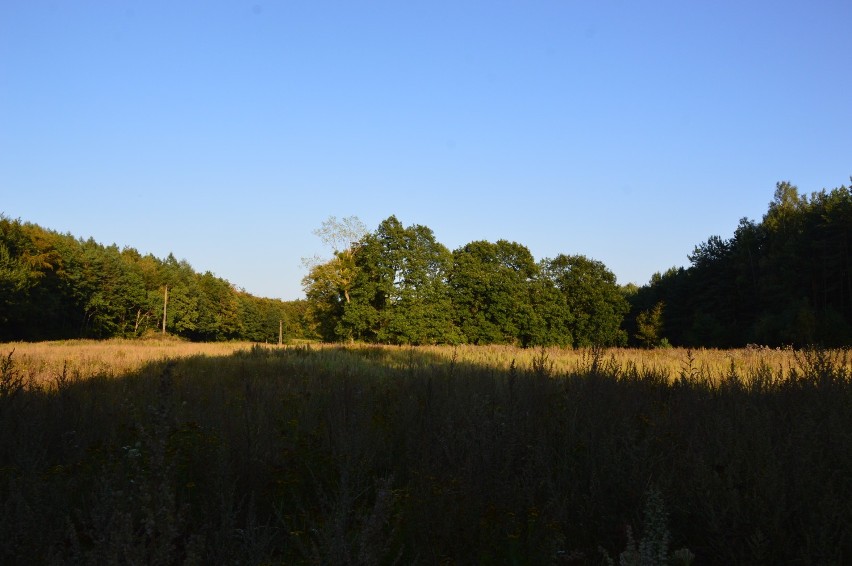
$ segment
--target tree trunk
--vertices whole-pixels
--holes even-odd
[[[168,285],[165,286],[164,297],[163,319],[162,324],[162,332],[165,337],[166,331],[166,317],[167,313],[168,293]]]

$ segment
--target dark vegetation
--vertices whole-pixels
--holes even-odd
[[[649,312],[658,304],[662,309],[660,334],[677,346],[735,347],[747,344],[849,346],[852,342],[852,191],[845,186],[804,196],[790,183],[778,183],[773,200],[760,223],[743,218],[730,240],[714,236],[697,247],[689,257],[692,266],[659,273],[632,298],[633,312],[628,321],[641,312]]]
[[[233,356],[157,362],[120,379],[60,374],[49,387],[29,383],[16,367],[13,353],[3,357],[0,393],[0,562],[7,564],[600,564],[627,548],[629,526],[639,549],[669,558],[685,546],[699,564],[843,564],[852,557],[852,382],[844,354],[803,351],[792,369],[761,367],[742,375],[733,369],[717,384],[686,359],[679,375],[644,367],[617,368],[600,350],[589,350],[584,366],[569,374],[554,374],[544,349],[530,366],[501,370],[433,357],[425,350],[372,347],[324,349],[256,347]]]

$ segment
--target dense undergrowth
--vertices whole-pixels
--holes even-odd
[[[415,349],[277,349],[256,347],[233,355],[155,361],[124,377],[56,375],[53,384],[27,382],[11,354],[3,355],[0,379],[0,562],[12,564],[560,564],[645,563],[694,559],[695,564],[840,564],[852,558],[852,383],[843,352],[801,351],[793,368],[758,367],[710,377],[686,363],[677,376],[663,369],[612,364],[603,352],[589,352],[583,365],[570,372],[555,369],[544,350],[531,362],[502,369],[477,365]],[[640,559],[640,549],[651,549],[655,558]]]

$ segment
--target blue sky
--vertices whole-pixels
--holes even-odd
[[[197,0],[143,1],[5,0],[0,3],[0,211],[7,216],[164,258],[171,251],[201,272],[208,270],[258,296],[301,298],[302,257],[328,253],[312,233],[328,216],[358,216],[371,230],[393,213],[406,225],[425,224],[451,250],[475,240],[509,239],[526,245],[537,259],[579,253],[603,261],[622,283],[646,284],[654,272],[688,263],[687,254],[713,234],[729,238],[741,217],[761,219],[778,181],[790,180],[805,193],[847,184],[852,173],[852,3],[845,1],[788,2],[678,1],[663,2],[489,1],[325,1]]]

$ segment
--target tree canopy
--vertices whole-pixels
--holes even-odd
[[[629,304],[617,285],[615,276],[602,262],[579,255],[570,256],[560,255],[555,258],[544,262],[546,275],[559,291],[573,317],[570,326],[576,345],[583,347],[594,346],[621,346],[627,344],[627,334],[621,327],[624,316],[629,310]]]
[[[553,345],[568,346],[577,342],[581,346],[623,344],[626,334],[619,327],[627,305],[615,282],[615,277],[602,263],[579,256],[560,256],[555,260],[536,261],[528,249],[519,243],[500,240],[496,242],[474,241],[451,252],[436,240],[431,228],[419,225],[404,226],[394,215],[380,223],[376,230],[365,235],[353,248],[351,285],[346,290],[337,275],[338,253],[325,263],[313,266],[303,282],[318,330],[325,339],[400,344],[470,343],[475,344],[515,344],[525,346]]]
[[[847,186],[802,195],[790,182],[779,182],[766,212],[759,223],[743,217],[730,239],[713,236],[697,246],[689,257],[691,267],[671,270],[656,276],[631,299],[633,318],[661,301],[666,305],[661,316],[661,333],[676,345],[718,347],[742,346],[750,343],[773,346],[797,345],[849,346],[852,342],[852,193]]]
[[[196,273],[190,264],[171,255],[164,259],[140,254],[136,249],[102,245],[92,239],[84,240],[0,215],[0,340],[36,340],[78,338],[136,337],[160,331],[167,287],[166,331],[170,334],[193,340],[215,341],[236,339],[273,342],[278,340],[280,320],[286,337],[309,337],[306,301],[284,301],[255,297],[209,272]]]
[[[287,336],[397,344],[511,344],[523,346],[641,346],[736,347],[748,344],[849,346],[852,339],[852,190],[845,186],[804,195],[790,182],[779,182],[760,222],[743,217],[729,239],[714,234],[688,254],[690,265],[656,273],[645,286],[619,286],[613,273],[601,262],[582,255],[563,254],[537,261],[527,247],[517,242],[475,240],[451,251],[437,240],[431,228],[416,224],[407,226],[391,215],[370,232],[357,217],[329,218],[314,232],[331,250],[330,258],[305,260],[305,300],[288,302],[255,297],[211,273],[197,273],[188,262],[171,254],[163,259],[134,250],[85,240],[0,215],[0,340],[39,340],[84,337],[98,338],[141,336],[162,330],[164,305],[167,332],[189,339],[277,341],[280,322]]]

